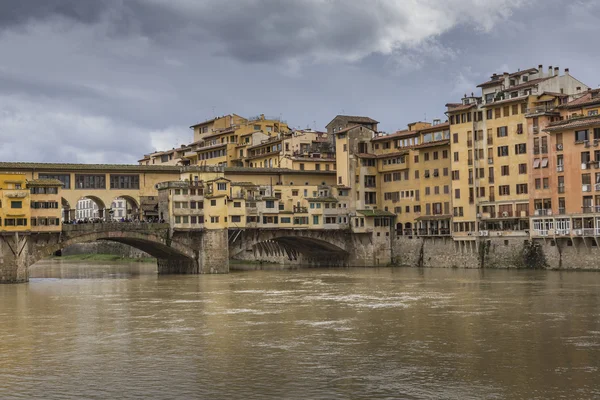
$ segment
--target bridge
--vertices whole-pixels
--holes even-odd
[[[156,258],[159,274],[208,274],[229,273],[229,257],[240,260],[281,261],[282,257],[291,263],[306,264],[317,266],[366,266],[377,265],[377,246],[373,246],[370,235],[353,233],[349,230],[338,230],[256,229],[230,230],[224,229],[172,230],[168,224],[132,223],[116,223],[64,224],[60,232],[17,232],[0,234],[0,283],[15,283],[28,281],[28,267],[70,245],[101,240],[119,242],[139,249]]]

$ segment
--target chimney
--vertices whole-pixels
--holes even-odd
[[[570,73],[569,68],[565,68],[565,74],[566,76],[570,76]]]
[[[548,77],[554,76],[553,75],[553,67],[551,66],[549,66],[548,71]]]
[[[505,88],[508,88],[510,84],[509,75],[506,71],[503,75],[504,82],[503,83]]]
[[[538,67],[538,72],[539,78],[543,78],[544,76],[543,66],[541,63]]]
[[[555,67],[554,70],[554,76],[559,76],[559,67]]]

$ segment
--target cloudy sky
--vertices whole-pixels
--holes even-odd
[[[600,24],[600,1],[589,0],[319,0],[0,0],[0,161],[135,163],[142,154],[191,142],[192,133],[188,126],[212,117],[234,112],[245,117],[262,113],[286,119],[291,126],[323,128],[338,113],[366,115],[382,121],[381,130],[392,132],[415,120],[444,118],[444,104],[471,92],[494,72],[513,71],[543,64],[570,68],[572,74],[594,88],[600,84],[600,55],[596,50]]]

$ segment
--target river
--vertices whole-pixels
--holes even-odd
[[[45,260],[32,267],[30,284],[0,286],[0,399],[8,399],[508,399],[591,399],[600,397],[600,273],[579,272],[431,269],[310,269],[237,272],[218,276],[157,276],[153,264],[89,264]]]

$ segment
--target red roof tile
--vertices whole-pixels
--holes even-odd
[[[593,116],[589,117],[578,117],[552,123],[543,131],[550,132],[557,132],[579,128],[591,127],[592,126],[600,125],[600,116]]]

